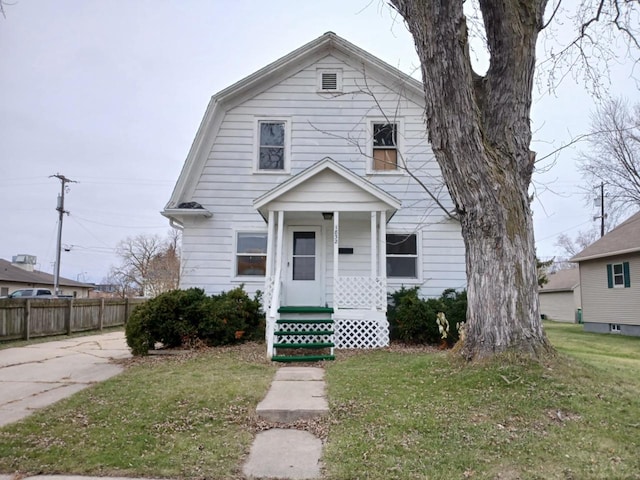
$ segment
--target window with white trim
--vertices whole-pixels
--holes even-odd
[[[621,333],[621,328],[620,324],[609,324],[611,334],[612,333]]]
[[[375,171],[383,171],[396,170],[398,163],[398,123],[373,122],[372,127],[372,169]]]
[[[621,263],[617,264],[613,264],[613,281],[614,287],[617,287],[624,286],[624,280],[623,265],[624,264]]]
[[[236,276],[265,276],[266,272],[267,244],[267,232],[237,232],[236,243],[236,265],[235,272]]]
[[[387,275],[390,278],[418,278],[418,243],[416,234],[386,234],[386,253]]]
[[[256,171],[281,173],[289,170],[289,157],[290,132],[288,120],[280,119],[261,119],[257,121],[256,136]]]
[[[629,262],[622,262],[620,263],[606,264],[607,276],[607,282],[608,288],[630,288],[630,267]]]

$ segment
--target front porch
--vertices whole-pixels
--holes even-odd
[[[268,357],[277,360],[293,361],[290,355],[280,355],[279,349],[303,348],[312,354],[298,357],[305,361],[312,357],[333,358],[334,348],[374,348],[388,346],[389,332],[387,318],[386,223],[400,205],[397,200],[329,159],[325,159],[256,200],[255,205],[268,223],[264,304],[267,318],[266,335]]]

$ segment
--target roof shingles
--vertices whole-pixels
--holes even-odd
[[[582,261],[640,251],[640,211],[625,221],[595,242],[569,260],[573,262],[578,262]]]

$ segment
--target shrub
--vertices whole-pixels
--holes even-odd
[[[201,323],[198,332],[198,337],[211,345],[218,345],[229,344],[247,340],[256,340],[264,335],[264,315],[261,311],[261,293],[257,292],[253,300],[248,296],[242,287],[238,287],[232,290],[211,297],[208,301],[208,306],[206,314]]]
[[[176,290],[164,293],[136,308],[127,323],[125,332],[128,344],[134,355],[145,355],[158,341],[167,347],[176,347],[190,344],[198,339],[209,345],[222,345],[260,338],[260,332],[264,333],[264,316],[260,310],[260,292],[252,299],[248,297],[242,286],[227,292],[209,297],[200,289]]]
[[[447,343],[452,346],[458,339],[457,324],[466,320],[466,292],[457,292],[453,289],[446,289],[439,298],[421,299],[418,293],[419,287],[403,288],[391,294],[388,309],[388,318],[390,326],[390,336],[392,340],[398,340],[408,343],[436,344],[442,341],[436,320],[438,312],[444,312],[449,323],[449,334],[447,338]]]

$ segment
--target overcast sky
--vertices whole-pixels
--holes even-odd
[[[99,283],[118,260],[113,251],[118,241],[141,233],[167,235],[169,222],[159,214],[168,200],[211,95],[330,30],[407,73],[416,71],[417,59],[410,34],[384,4],[376,0],[273,1],[226,0],[15,0],[5,3],[5,18],[0,18],[0,204],[3,213],[0,228],[0,257],[9,260],[16,254],[36,254],[40,271],[54,272],[57,223],[56,201],[61,182],[49,176],[59,173],[77,182],[70,184],[66,196],[63,235],[61,274],[68,278]],[[576,148],[563,149],[551,171],[536,176],[537,183],[551,187],[553,192],[538,188],[540,199],[534,202],[534,219],[539,256],[550,257],[559,253],[553,242],[560,233],[574,234],[593,225],[594,206],[585,204],[579,187],[587,186],[575,170]],[[535,139],[532,149],[541,157],[586,130],[594,103],[582,87],[568,78],[553,95],[538,88],[532,116]],[[632,72],[623,65],[614,74],[609,91],[622,93],[632,101],[639,101],[637,84],[627,76]]]

